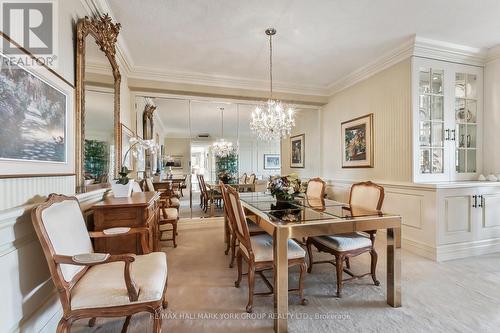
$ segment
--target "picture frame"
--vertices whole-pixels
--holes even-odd
[[[122,122],[120,127],[121,147],[121,154],[122,154],[121,158],[123,163],[122,166],[126,166],[129,170],[133,170],[134,168],[133,158],[131,153],[128,154],[126,160],[124,160],[126,154],[130,147],[130,143],[129,143],[131,138],[135,137],[135,133],[125,125]]]
[[[264,154],[264,169],[267,170],[274,170],[281,169],[281,158],[280,154]]]
[[[55,176],[64,176],[75,175],[75,168],[74,135],[75,131],[74,118],[74,86],[51,68],[43,64],[36,62],[37,58],[2,32],[1,36],[9,41],[14,45],[26,56],[34,60],[35,65],[27,66],[15,60],[19,55],[10,54],[0,51],[0,84],[6,85],[9,96],[2,112],[3,119],[0,128],[0,140],[3,144],[0,153],[0,178]],[[13,85],[26,89],[12,89],[7,87]]]
[[[304,168],[305,164],[305,134],[302,134],[290,137],[290,168]]]
[[[183,169],[183,160],[184,156],[180,155],[172,155],[171,157],[174,163],[174,166],[173,164],[172,169]]]
[[[373,125],[373,112],[341,123],[342,160],[342,168],[374,168]]]

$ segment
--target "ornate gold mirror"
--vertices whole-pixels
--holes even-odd
[[[76,143],[75,147],[77,187],[80,192],[104,186],[117,175],[121,167],[120,96],[120,89],[121,77],[116,58],[116,44],[121,25],[113,22],[108,15],[81,18],[77,23],[76,68]]]

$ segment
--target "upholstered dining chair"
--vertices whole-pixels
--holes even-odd
[[[230,205],[231,214],[234,218],[235,225],[234,230],[239,242],[239,246],[237,252],[237,258],[238,276],[235,282],[235,287],[239,288],[242,277],[242,261],[245,260],[248,265],[249,300],[245,311],[252,313],[254,295],[268,295],[273,294],[274,287],[263,274],[264,271],[273,269],[273,237],[267,234],[256,235],[251,237],[244,212],[241,205],[238,192],[234,189],[228,186],[224,186]],[[304,306],[307,302],[303,296],[304,282],[304,277],[307,266],[305,259],[305,252],[294,240],[289,240],[288,245],[288,263],[289,267],[296,266],[300,266],[299,287],[288,291],[296,292],[300,295],[301,303]],[[255,277],[255,273],[259,274],[269,288],[271,292],[263,293],[254,293]]]
[[[253,173],[247,178],[245,183],[248,184],[255,184],[256,179],[256,175]]]
[[[200,175],[200,179],[202,190],[203,199],[204,203],[203,208],[206,214],[211,205],[216,205],[220,206],[220,201],[222,200],[222,196],[221,193],[213,189],[208,189],[203,175]]]
[[[320,199],[324,198],[325,193],[326,189],[326,183],[320,178],[313,178],[308,181],[306,195],[309,198],[320,198]]]
[[[332,264],[336,266],[337,281],[337,297],[341,297],[342,288],[344,282],[361,278],[370,274],[376,287],[380,284],[376,277],[376,268],[378,256],[374,246],[375,240],[376,230],[365,233],[359,232],[326,236],[309,237],[306,242],[309,258],[309,265],[308,272],[311,273],[313,264],[328,263]],[[381,186],[369,181],[360,183],[353,184],[351,188],[349,200],[350,208],[345,208],[347,215],[356,216],[355,210],[357,209],[372,213],[379,212],[382,206],[384,198],[384,188]],[[369,251],[371,258],[371,267],[370,272],[356,276],[350,269],[349,258],[357,256]],[[313,261],[312,246],[313,244],[319,252],[326,252],[332,254],[336,260]],[[352,277],[343,280],[343,271]],[[343,268],[345,260],[347,267]]]
[[[172,241],[175,249],[177,246],[176,238],[178,234],[177,227],[178,222],[179,218],[179,209],[172,207],[171,208],[165,200],[160,200],[160,217],[158,225],[159,237],[159,241]],[[171,232],[172,235],[171,238],[163,238],[166,233]]]
[[[174,193],[171,182],[166,182],[166,187],[161,189],[155,188],[152,178],[146,178],[146,187],[147,191],[155,191],[160,193],[161,202],[162,201],[164,201],[168,207],[175,208],[179,212],[180,207],[180,203],[179,196]]]
[[[247,179],[247,175],[248,174],[244,173],[243,174],[239,179],[239,184],[245,184]]]
[[[40,242],[63,309],[63,315],[59,322],[57,333],[69,332],[74,321],[80,319],[89,318],[89,326],[94,326],[97,317],[126,317],[122,332],[126,332],[132,315],[141,312],[150,312],[154,321],[154,332],[161,332],[161,312],[166,306],[167,263],[165,252],[155,252],[143,255],[95,253],[90,239],[120,236],[127,234],[141,234],[143,249],[147,248],[147,228],[139,227],[122,229],[114,228],[96,232],[88,232],[77,198],[52,193],[45,202],[35,208],[32,212],[33,225]]]
[[[223,200],[224,208],[224,212],[227,220],[226,237],[228,241],[226,247],[225,254],[228,255],[230,250],[231,255],[229,267],[233,268],[235,257],[236,259],[236,247],[238,243],[237,237],[235,233],[235,226],[234,217],[230,205],[231,205],[226,192],[225,186],[221,180],[219,183]],[[252,236],[267,233],[250,219],[247,218],[246,220],[250,236]]]

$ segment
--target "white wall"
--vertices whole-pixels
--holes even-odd
[[[327,179],[348,180],[365,180],[411,182],[412,159],[411,138],[411,116],[410,61],[407,59],[359,83],[340,92],[332,97],[327,105],[322,108],[322,122],[321,126],[322,136],[322,176]],[[374,113],[374,168],[342,169],[341,156],[341,122],[346,121],[370,113]]]
[[[191,140],[188,138],[167,138],[164,140],[165,148],[165,154],[168,155],[182,156],[182,169],[172,169],[172,173],[177,174],[185,174],[190,175],[190,169],[189,165],[191,153]]]
[[[255,173],[259,179],[266,179],[270,176],[280,174],[280,169],[264,169],[264,154],[280,154],[280,146],[279,142],[267,142],[258,140],[254,138],[240,138],[239,143],[239,175],[245,173],[248,175]]]
[[[500,137],[499,133],[500,125],[500,59],[498,58],[487,63],[484,69],[484,112],[483,116],[484,124],[483,128],[484,132],[483,140],[484,144],[483,163],[483,168],[484,174],[500,174],[500,144]]]
[[[297,173],[303,180],[316,177],[321,176],[321,153],[320,110],[314,109],[301,109],[296,111],[296,125],[292,131],[291,136],[305,134],[305,149],[304,168],[290,168],[290,139],[282,140],[281,143],[281,157],[282,163],[281,174],[285,175],[292,173]]]

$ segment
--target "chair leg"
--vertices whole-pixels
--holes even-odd
[[[248,313],[252,313],[253,311],[253,298],[254,294],[255,276],[255,267],[254,265],[249,263],[248,270],[248,288],[249,296],[248,303],[246,307],[246,312]]]
[[[129,324],[130,324],[131,317],[130,315],[125,318],[125,321],[122,327],[121,333],[127,333]]]
[[[229,268],[233,268],[234,264],[235,255],[236,249],[236,235],[233,233],[231,236],[230,249],[231,247],[231,256],[230,261]]]
[[[378,255],[374,248],[372,248],[371,252],[370,250],[371,260],[371,274],[373,281],[376,286],[379,286],[380,284],[376,277],[376,267],[378,259]]]
[[[225,230],[225,237],[227,241],[226,245],[225,254],[226,255],[230,254],[229,253],[230,247],[231,249],[230,243],[231,245],[231,234],[229,229],[226,225]]]
[[[58,324],[56,332],[59,333],[69,333],[70,331],[70,329],[71,323],[67,320],[63,318],[61,318]]]
[[[308,301],[304,298],[304,287],[305,273],[307,269],[307,264],[304,260],[304,262],[300,264],[300,268],[299,285],[299,294],[301,301],[301,305],[307,305]]]
[[[239,249],[236,255],[237,263],[237,268],[238,272],[237,279],[235,282],[235,287],[239,289],[242,277],[242,255]]]
[[[90,327],[94,327],[96,322],[96,317],[92,317],[94,318],[89,319],[88,326]]]
[[[173,222],[175,223],[172,223],[173,228],[172,233],[173,243],[175,249],[177,246],[176,240],[177,230],[177,221]]]
[[[348,269],[352,268],[350,266],[350,259],[348,258],[345,259],[346,264],[346,268]]]
[[[161,307],[157,309],[156,308],[154,315],[153,328],[153,332],[156,333],[161,333],[162,327],[161,329],[162,319],[162,314]]]
[[[308,239],[307,238],[306,244],[309,261],[309,266],[308,264],[307,272],[310,273],[312,272],[313,262],[312,245],[311,241]]]
[[[344,257],[342,256],[336,256],[336,265],[337,285],[337,297],[340,298],[341,296],[342,289],[343,283],[343,271]]]

